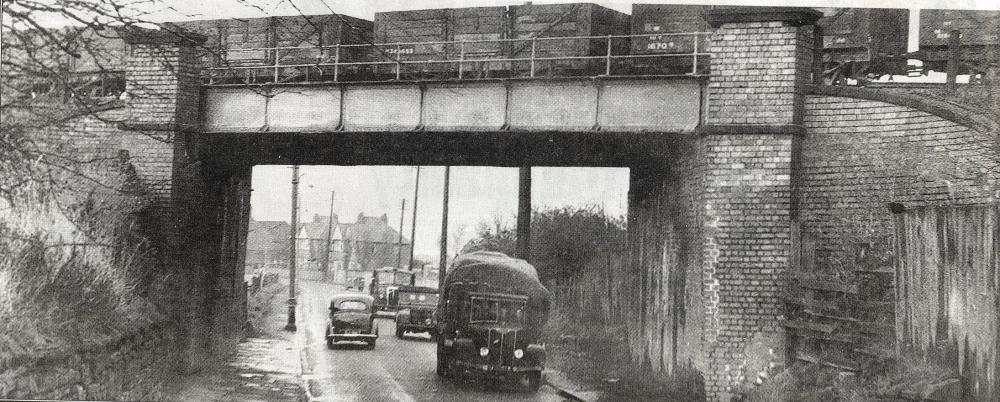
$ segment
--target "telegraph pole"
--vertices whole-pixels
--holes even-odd
[[[403,230],[403,226],[405,215],[405,205],[406,203],[404,198],[401,205],[401,215],[400,220],[399,233],[397,245],[397,266],[400,270],[402,267],[402,250]]]
[[[417,213],[418,201],[420,178],[420,166],[417,166],[415,189],[414,191],[413,214],[411,229],[409,264],[409,270],[413,272],[414,260],[414,248],[413,246],[415,242],[415,231],[417,219]]]
[[[295,315],[296,305],[295,277],[296,271],[296,241],[298,225],[297,226],[298,212],[298,197],[299,169],[299,165],[293,165],[292,182],[292,190],[291,201],[292,205],[291,222],[291,238],[289,284],[288,313],[288,320],[285,329],[291,331],[296,331],[296,319]]]
[[[516,236],[516,257],[530,262],[530,231],[531,209],[531,167],[521,167],[519,171],[519,191]]]
[[[443,209],[441,235],[440,243],[438,289],[444,289],[444,281],[447,269],[447,254],[448,217],[449,197],[450,166],[445,166],[443,197]]]
[[[328,231],[326,239],[326,251],[324,259],[324,279],[326,279],[330,271],[330,259],[332,236],[333,223],[334,211],[334,207],[335,191],[331,191],[330,206],[330,211],[328,223]]]

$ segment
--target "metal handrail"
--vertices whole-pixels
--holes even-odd
[[[227,49],[227,53],[254,52],[263,53],[263,58],[258,59],[248,58],[243,61],[261,64],[237,65],[229,64],[242,59],[226,60],[223,67],[207,67],[209,85],[213,83],[214,72],[230,70],[245,71],[250,74],[252,70],[273,69],[273,81],[279,83],[283,69],[297,69],[306,68],[305,75],[307,80],[311,68],[333,68],[333,81],[338,82],[343,66],[377,66],[386,65],[395,66],[394,77],[396,81],[402,79],[403,67],[413,65],[458,64],[458,78],[463,79],[466,63],[528,63],[528,77],[535,77],[537,62],[604,60],[604,75],[613,76],[613,61],[619,60],[681,57],[691,57],[690,73],[664,75],[707,75],[699,73],[698,57],[711,57],[711,53],[699,51],[700,36],[712,36],[712,32],[691,32],[686,33],[668,33],[594,36],[548,37],[416,42],[402,42],[367,44],[341,44],[317,46],[291,46]],[[614,39],[653,38],[672,37],[691,38],[693,45],[691,51],[631,54],[631,41],[622,41],[629,54],[615,54]],[[595,41],[606,41],[605,54],[599,55],[550,56],[546,54],[560,49],[538,50],[538,43],[546,41]],[[525,57],[504,56],[498,45],[498,51],[468,52],[467,44],[500,43],[531,42],[530,50]],[[455,47],[436,51],[445,59],[406,60],[402,53],[404,46],[435,46],[450,45]],[[282,64],[281,54],[300,50],[317,51],[315,63]],[[383,49],[374,61],[352,61],[349,56],[345,59],[344,52],[351,48],[378,48]],[[333,63],[328,61],[330,57],[327,49],[334,49]],[[458,49],[458,59],[447,57]],[[510,65],[511,71],[524,71]],[[395,58],[387,55],[386,51],[395,53]],[[523,54],[523,48],[515,54]],[[375,55],[366,55],[359,58],[371,57]],[[640,74],[647,77],[651,74]]]
[[[688,36],[695,37],[699,35],[704,36],[710,36],[714,32],[706,31],[700,31],[696,32],[672,33],[642,34],[612,35],[588,36],[552,37],[517,38],[481,39],[450,41],[399,42],[392,42],[368,44],[345,44],[302,46],[288,46],[268,47],[246,48],[227,48],[226,51],[247,51],[303,49],[319,49],[341,47],[391,47],[407,45],[459,44],[480,43],[521,42],[526,42],[534,40],[541,41],[571,40],[586,39],[609,39],[673,36]]]

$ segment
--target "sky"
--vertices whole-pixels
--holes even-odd
[[[386,214],[390,225],[399,229],[401,199],[407,199],[403,225],[405,237],[409,238],[412,227],[413,199],[417,168],[410,166],[300,166],[299,221],[311,221],[314,215],[329,216],[331,190],[334,194],[333,207],[341,222],[354,222],[360,212],[370,217]],[[451,168],[449,202],[449,250],[450,256],[475,235],[477,226],[482,222],[492,226],[495,220],[512,227],[516,221],[518,186],[518,170],[513,168],[457,166]],[[610,216],[622,216],[627,212],[628,168],[560,168],[534,167],[532,171],[532,203],[534,208],[589,207],[603,208]],[[444,168],[440,166],[421,167],[414,254],[438,257],[443,200]],[[252,177],[251,216],[257,220],[277,220],[290,221],[291,207],[291,166],[255,166]]]

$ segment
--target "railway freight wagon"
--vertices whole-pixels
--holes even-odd
[[[939,71],[945,71],[947,67],[948,53],[948,46],[953,30],[960,31],[961,59],[959,74],[978,74],[987,72],[990,65],[995,65],[1000,59],[1000,11],[985,11],[927,9],[920,12],[919,58],[924,62],[924,68]]]
[[[709,59],[707,55],[697,56],[684,56],[695,53],[707,53],[710,44],[712,28],[708,24],[706,14],[713,6],[695,5],[633,4],[631,23],[631,54],[639,56],[632,61],[633,73],[642,74],[680,74],[696,72],[705,75],[709,68]]]
[[[376,40],[381,51],[373,56],[387,62],[379,72],[392,74],[396,68],[393,58],[402,62],[400,78],[415,74],[450,79],[460,72],[465,76],[527,76],[557,71],[563,74],[587,74],[595,71],[599,65],[603,71],[604,61],[582,57],[606,55],[607,49],[607,35],[624,35],[627,29],[628,15],[593,4],[576,3],[572,4],[527,5],[503,7],[480,7],[387,12],[376,13],[374,24]],[[616,54],[627,52],[627,43],[619,39],[612,43]],[[579,38],[589,36],[602,36],[602,38]],[[444,43],[458,41],[465,43]]]
[[[201,50],[202,65],[213,68],[211,72],[219,80],[265,81],[276,80],[301,79],[310,74],[309,80],[329,79],[333,72],[333,67],[322,68],[317,65],[339,62],[362,62],[367,60],[372,36],[372,22],[347,16],[321,15],[289,16],[242,19],[227,19],[181,22],[176,24],[182,28],[205,35],[207,39]],[[360,70],[359,65],[352,69],[341,66],[341,74],[351,74],[351,70]],[[276,64],[283,66],[277,69],[268,67]],[[350,45],[342,47],[336,45]]]
[[[832,83],[845,78],[863,78],[870,74],[876,77],[888,74],[906,75],[906,58],[902,56],[907,52],[908,28],[909,12],[905,9],[839,8],[823,9],[824,15],[818,22],[823,42],[823,69],[826,80]]]

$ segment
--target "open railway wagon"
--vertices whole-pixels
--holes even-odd
[[[710,66],[709,49],[712,29],[707,22],[706,15],[712,6],[696,5],[633,4],[631,23],[631,52],[633,59],[625,68],[630,69],[630,75],[708,74]]]
[[[607,54],[610,40],[615,54],[626,54],[628,49],[627,39],[606,37],[610,35],[623,36],[627,29],[629,15],[593,4],[575,3],[573,4],[521,5],[505,7],[480,7],[387,12],[376,13],[374,24],[378,52],[372,55],[373,59],[381,62],[377,71],[380,76],[433,79],[487,77],[523,77],[541,75],[595,75],[604,73],[606,61],[600,58]]]
[[[207,67],[208,80],[214,83],[249,83],[299,81],[332,81],[335,74],[343,79],[359,73],[363,65],[340,65],[335,70],[334,63],[364,62],[371,47],[372,22],[347,16],[327,15],[311,15],[307,16],[289,16],[241,19],[228,19],[193,21],[176,23],[179,27],[205,35],[208,41],[199,49],[203,67]]]
[[[906,58],[909,14],[907,9],[846,8],[826,8],[820,10],[825,14],[818,22],[822,38],[823,49],[822,64],[824,79],[827,84],[837,84],[848,78],[858,79],[875,78],[885,75],[905,75],[907,71]]]
[[[923,61],[925,70],[946,71],[947,67],[949,42],[953,31],[957,30],[960,34],[960,58],[958,74],[971,74],[974,78],[978,74],[980,79],[985,78],[991,67],[996,75],[997,65],[1000,60],[1000,11],[988,11],[927,9],[920,12],[920,28],[919,51],[912,57]]]

